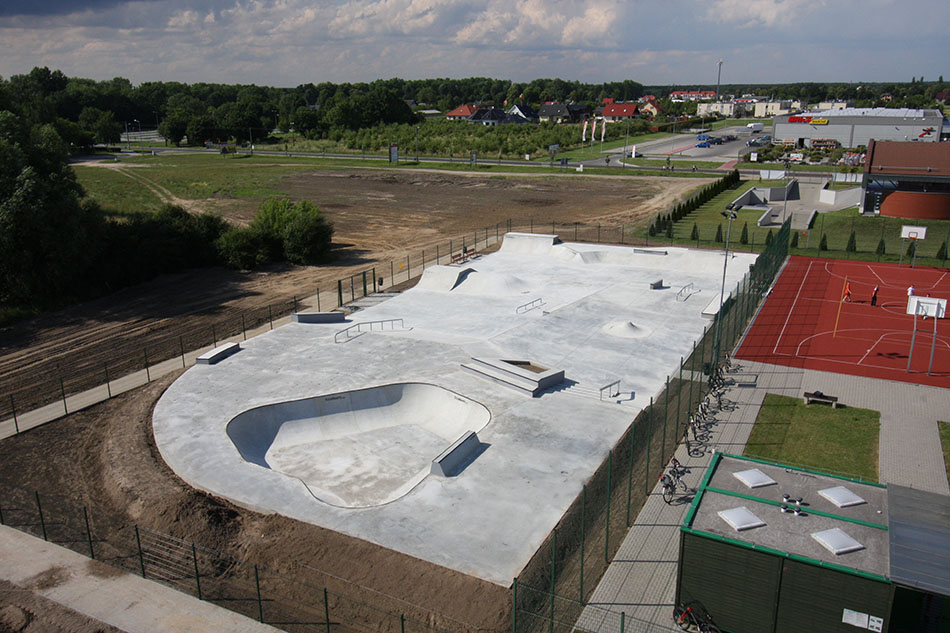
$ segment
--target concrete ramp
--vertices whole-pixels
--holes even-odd
[[[437,386],[423,383],[398,383],[394,384],[260,406],[235,416],[227,425],[227,434],[243,458],[250,463],[300,479],[317,499],[342,507],[370,507],[390,502],[408,493],[431,471],[432,461],[445,453],[460,437],[483,428],[491,418],[488,409],[472,400]]]
[[[615,321],[604,324],[602,331],[608,335],[620,338],[646,338],[652,333],[652,329],[643,327],[628,321]]]
[[[436,265],[425,269],[416,287],[419,288],[439,292],[448,292],[452,290],[460,284],[470,275],[478,271],[470,267],[462,269],[451,266]]]
[[[560,243],[560,237],[554,234],[537,234],[529,233],[509,232],[504,235],[500,252],[531,254],[547,254],[555,244]]]
[[[452,291],[456,293],[486,296],[496,296],[520,294],[531,289],[531,284],[513,274],[473,271],[473,273],[461,278]]]

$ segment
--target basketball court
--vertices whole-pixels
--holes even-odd
[[[950,296],[950,275],[946,270],[927,267],[912,267],[908,264],[875,263],[800,257],[791,257],[737,353],[738,358],[775,364],[950,388],[950,337],[944,320],[946,301]],[[871,302],[876,287],[876,300]]]

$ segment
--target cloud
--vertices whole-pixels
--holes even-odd
[[[200,81],[290,86],[313,81],[355,82],[397,76],[406,78],[488,76],[524,81],[539,77],[557,77],[593,82],[633,79],[648,84],[714,83],[717,59],[724,58],[723,81],[734,83],[845,80],[906,80],[910,74],[937,77],[947,52],[942,26],[950,20],[950,4],[942,0],[916,0],[912,10],[894,0],[606,0],[321,0],[52,0],[44,2],[7,0],[0,9],[0,76],[23,73],[38,65],[61,69],[69,75],[105,79],[120,75],[137,83],[154,80]]]

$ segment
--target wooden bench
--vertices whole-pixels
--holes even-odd
[[[654,290],[658,289],[662,289],[664,288],[662,279],[661,279],[650,283],[650,289]]]
[[[838,408],[838,397],[826,395],[819,391],[814,392],[805,392],[803,395],[804,401],[806,405],[810,404],[813,402],[820,402],[829,404],[834,408]]]

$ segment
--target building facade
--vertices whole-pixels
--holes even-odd
[[[871,108],[847,108],[842,110],[827,110],[806,115],[790,114],[773,118],[773,142],[801,148],[812,147],[814,141],[819,140],[823,144],[835,140],[838,146],[848,148],[868,145],[871,140],[935,142],[940,140],[944,125],[944,116],[939,110]]]
[[[922,144],[907,142],[870,141],[868,148],[862,182],[863,195],[862,212],[894,217],[925,219],[950,219],[950,143],[932,143]]]

